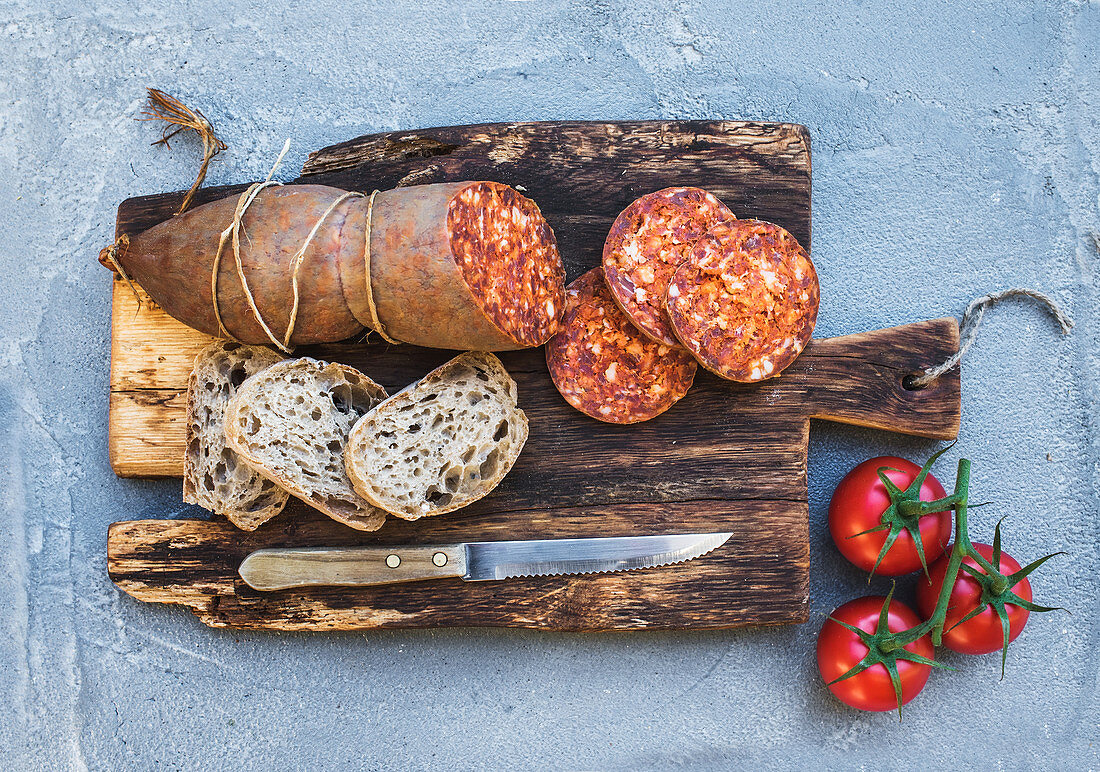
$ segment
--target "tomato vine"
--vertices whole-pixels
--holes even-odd
[[[921,501],[918,496],[920,488],[932,465],[944,451],[939,451],[923,466],[917,478],[903,491],[884,475],[888,467],[881,467],[877,473],[890,494],[891,502],[877,530],[889,530],[892,537],[903,529],[909,530],[913,518],[949,508],[954,509],[954,540],[947,557],[948,561],[941,588],[933,610],[927,619],[905,630],[890,632],[887,620],[893,595],[893,587],[885,599],[874,631],[870,632],[833,617],[827,618],[857,637],[867,649],[867,654],[843,674],[827,683],[830,687],[857,676],[875,666],[882,665],[888,673],[895,693],[900,721],[902,702],[902,685],[898,675],[898,660],[949,670],[955,669],[906,648],[928,635],[934,647],[942,644],[952,591],[962,570],[982,588],[977,606],[953,624],[952,630],[991,608],[997,616],[1003,632],[1002,673],[1003,678],[1011,630],[1006,605],[1013,605],[1033,612],[1049,612],[1057,608],[1037,604],[1015,592],[1014,588],[1034,571],[1058,553],[1047,555],[1016,571],[1005,573],[1001,570],[1001,525],[997,524],[990,560],[971,543],[968,527],[968,503],[971,463],[968,459],[960,459],[954,490],[949,496],[933,501]],[[922,554],[921,560],[926,579],[929,571]],[[889,548],[889,538],[882,554]]]

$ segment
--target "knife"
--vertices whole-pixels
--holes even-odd
[[[460,578],[466,581],[499,580],[516,577],[613,572],[656,567],[687,561],[709,553],[726,542],[732,533],[693,533],[646,536],[481,542],[433,546],[261,549],[249,554],[240,565],[239,574],[247,585],[261,591],[310,586],[365,586],[443,578]]]

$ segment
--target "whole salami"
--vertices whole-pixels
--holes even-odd
[[[291,185],[260,190],[244,209],[238,195],[199,206],[131,238],[111,258],[172,317],[202,332],[250,343],[270,343],[286,334],[286,346],[342,341],[372,328],[392,340],[430,347],[495,351],[541,345],[555,333],[564,305],[564,272],[553,232],[533,202],[506,185],[493,182],[460,182],[415,186],[365,195],[317,185]],[[235,226],[240,234],[235,245],[227,245],[227,235]]]
[[[678,338],[704,367],[731,381],[754,382],[776,376],[793,362],[810,340],[817,316],[820,293],[816,273],[810,258],[791,234],[774,224],[753,220],[736,220],[718,224],[693,247],[689,259],[676,270],[669,283],[666,305],[672,325]]]
[[[560,331],[547,343],[546,355],[549,371],[556,388],[573,407],[596,419],[610,423],[629,424],[648,420],[666,411],[686,394],[693,381],[698,365],[687,352],[651,340],[640,334],[613,301],[604,279],[602,268],[595,268],[578,278],[567,287],[565,313]]]
[[[688,256],[694,243],[716,223],[735,218],[734,214],[711,193],[695,187],[671,187],[642,196],[627,207],[614,221],[604,245],[602,262],[608,286],[615,301],[641,331],[654,340],[669,346],[679,346],[666,314],[664,303],[669,280],[675,270]]]

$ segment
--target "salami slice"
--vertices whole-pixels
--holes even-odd
[[[669,323],[664,304],[669,280],[677,267],[687,258],[694,243],[716,223],[734,218],[734,214],[711,193],[695,187],[671,187],[648,194],[631,203],[615,220],[604,245],[603,266],[609,288],[616,302],[639,329],[654,340],[676,348],[680,345]]]
[[[787,231],[773,224],[754,220],[738,220],[718,224],[693,247],[689,259],[676,270],[669,284],[666,305],[675,335],[703,366],[728,380],[754,382],[776,376],[795,360],[810,340],[817,316],[820,293],[815,269],[807,253]]]
[[[554,234],[534,202],[508,186],[492,182],[479,182],[464,186],[450,202],[447,218],[453,255],[472,294],[489,320],[517,344],[524,347],[542,345],[556,332],[564,301],[564,271]]]
[[[580,277],[567,287],[565,311],[561,329],[547,344],[546,354],[549,371],[557,389],[572,406],[594,418],[608,423],[629,424],[648,420],[666,411],[686,394],[692,383],[697,367],[693,358],[681,348],[672,348],[642,336],[612,300],[601,268],[595,268]]]

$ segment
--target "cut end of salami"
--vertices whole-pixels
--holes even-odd
[[[615,219],[604,246],[603,263],[607,284],[617,304],[640,330],[654,340],[669,346],[680,346],[668,319],[664,304],[669,281],[676,268],[687,259],[695,242],[719,222],[735,219],[734,214],[711,193],[695,187],[671,187],[647,194],[631,204]]]
[[[738,382],[754,382],[774,377],[792,363],[810,341],[817,316],[820,294],[816,272],[808,255],[791,234],[775,224],[752,220],[739,220],[718,224],[695,245],[688,260],[675,271],[669,284],[666,305],[673,328],[678,338],[703,366],[722,377]]]
[[[565,300],[564,270],[553,232],[534,203],[507,185],[491,182],[475,182],[461,189],[452,199],[448,209],[447,222],[453,255],[473,296],[488,319],[519,346],[529,347],[543,344],[557,331]]]
[[[610,423],[629,424],[648,420],[666,411],[686,394],[693,381],[698,365],[687,352],[653,341],[639,333],[614,302],[605,282],[603,270],[597,267],[581,276],[567,288],[565,311],[561,329],[547,344],[546,353],[548,367],[555,386],[569,404],[593,418]]]

